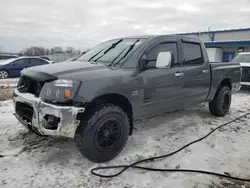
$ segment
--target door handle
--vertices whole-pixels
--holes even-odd
[[[205,74],[209,73],[209,71],[207,70],[202,70],[202,73]]]
[[[176,72],[175,75],[175,77],[183,77],[184,75],[184,73],[178,72]]]

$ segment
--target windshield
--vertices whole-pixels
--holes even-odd
[[[125,38],[127,39],[118,39],[105,42],[100,44],[88,51],[77,60],[82,61],[95,61],[109,64],[110,65],[116,65],[120,63],[122,59],[129,55],[130,54],[140,46],[140,44],[146,39],[140,39],[136,38],[130,39]]]
[[[250,63],[250,54],[239,54],[231,61],[234,62],[245,62]]]

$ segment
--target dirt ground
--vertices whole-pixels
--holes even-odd
[[[12,90],[14,89],[10,88],[5,88],[2,86],[0,86],[0,101],[3,101],[11,98],[12,94]]]
[[[187,188],[250,188],[250,186],[244,182],[236,181],[231,181],[213,176],[189,173],[173,173],[147,172],[143,170],[136,170],[130,169],[119,176],[111,179],[103,179],[92,175],[90,171],[93,167],[110,165],[127,164],[146,157],[165,154],[177,149],[186,144],[204,135],[212,129],[218,126],[250,111],[250,92],[246,91],[241,91],[233,96],[231,110],[227,116],[220,118],[214,117],[209,113],[207,104],[201,104],[197,106],[171,113],[167,113],[147,119],[144,119],[136,122],[136,128],[133,134],[129,139],[125,148],[115,159],[109,162],[101,164],[96,164],[89,161],[80,155],[76,148],[72,139],[45,137],[38,136],[26,130],[12,115],[14,111],[12,103],[10,100],[0,102],[0,187],[3,188],[31,188],[36,187],[45,188],[50,187],[57,188],[93,188],[97,187],[140,188],[146,187]],[[234,176],[250,179],[250,149],[249,145],[250,141],[250,116],[247,116],[219,130],[203,141],[191,146],[171,157],[142,165],[158,168],[182,168],[204,170],[212,171],[220,173],[228,173]],[[103,173],[114,173],[114,169]]]

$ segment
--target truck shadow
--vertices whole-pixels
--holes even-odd
[[[179,126],[175,123],[178,120],[179,123],[182,118],[184,122],[185,121],[185,125],[187,125],[194,121],[189,122],[185,120],[190,118],[190,116],[192,120],[194,116],[196,121],[197,120],[207,119],[207,118],[211,119],[212,115],[210,113],[208,109],[208,106],[204,104],[199,104],[199,105],[192,107],[172,112],[168,112],[156,115],[148,118],[142,119],[136,121],[134,126],[135,128],[135,132],[143,129],[144,130],[155,128],[156,128],[162,125],[163,124],[167,126],[173,124],[175,124],[175,126]]]

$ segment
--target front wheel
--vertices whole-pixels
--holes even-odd
[[[4,70],[0,70],[0,79],[5,79],[9,77],[9,76],[8,72]]]
[[[110,160],[117,156],[121,151],[125,145],[127,141],[129,133],[129,122],[127,114],[119,107],[112,104],[104,104],[99,106],[90,113],[86,119],[82,120],[76,131],[75,138],[75,143],[78,149],[82,154],[84,156],[93,162],[105,162]]]
[[[228,86],[224,86],[220,88],[219,88],[213,100],[209,104],[209,109],[211,113],[212,114],[216,116],[221,117],[226,115],[230,108],[231,102],[231,90]]]

